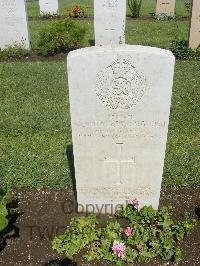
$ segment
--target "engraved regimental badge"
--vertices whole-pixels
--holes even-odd
[[[127,59],[121,58],[116,59],[113,63],[97,74],[96,89],[96,93],[99,99],[106,108],[117,110],[127,110],[133,108],[140,101],[144,94],[146,90],[146,82],[145,78],[143,74],[138,72],[132,62]]]

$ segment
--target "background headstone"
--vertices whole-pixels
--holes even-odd
[[[102,211],[114,213],[114,209],[110,210],[105,204],[112,204],[113,208],[119,204],[124,204],[130,198],[137,198],[142,205],[151,205],[155,208],[158,208],[166,146],[172,89],[175,58],[170,51],[149,47],[124,45],[122,46],[94,47],[82,49],[71,52],[68,57],[68,73],[73,143],[77,196],[79,210],[87,211],[87,204],[91,204],[90,211],[97,211],[102,208]],[[83,210],[81,205],[86,206]]]
[[[166,14],[166,15],[170,16],[174,16],[175,12],[175,0],[157,0],[156,11],[156,15]]]
[[[126,0],[94,0],[94,16],[95,38],[95,45],[99,46],[100,45],[110,45],[124,44],[125,42],[125,31],[126,9]]]
[[[189,46],[194,49],[199,47],[200,45],[200,0],[193,0],[192,15],[191,20],[190,31]]]
[[[31,48],[30,47],[29,40],[28,28],[26,11],[25,2],[24,0],[0,0],[0,48],[5,48],[8,46],[18,45],[22,46],[27,49]]]
[[[39,0],[40,12],[41,15],[49,14],[54,15],[54,14],[58,14],[58,0]]]

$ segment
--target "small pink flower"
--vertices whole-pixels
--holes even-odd
[[[120,243],[120,242],[115,240],[113,243],[112,249],[113,253],[113,255],[117,255],[118,257],[123,259],[125,257],[124,253],[126,248],[124,244],[125,243]]]
[[[125,228],[124,232],[127,237],[129,237],[132,233],[133,229],[130,227],[126,227],[128,228]]]
[[[139,201],[136,199],[129,199],[128,202],[129,205],[133,205],[134,207],[134,208],[138,209],[139,205]]]

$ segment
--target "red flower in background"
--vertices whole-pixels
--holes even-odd
[[[83,16],[84,16],[84,12],[81,7],[77,6],[79,5],[78,4],[74,5],[73,9],[70,11],[71,10],[66,7],[64,7],[64,9],[70,17],[77,18]]]
[[[78,13],[79,8],[78,5],[75,5],[73,9],[74,12],[77,13]]]

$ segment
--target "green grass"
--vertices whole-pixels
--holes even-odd
[[[171,43],[175,38],[180,39],[187,39],[188,35],[189,23],[185,21],[179,22],[181,21],[127,21],[126,28],[126,43],[133,44],[138,44],[154,46],[164,48],[169,48]]]
[[[169,132],[167,150],[165,163],[164,184],[168,186],[200,186],[200,173],[198,170],[200,162],[199,159],[199,130],[200,112],[199,114],[200,104],[199,100],[200,98],[200,62],[177,61],[174,83],[171,112]]]
[[[72,9],[73,6],[77,3],[82,6],[86,8],[86,11],[89,16],[93,16],[93,0],[59,0],[59,11],[60,15],[65,13],[64,8],[65,7]],[[155,12],[156,6],[156,0],[143,0],[143,3],[141,13],[142,16],[145,16]],[[31,16],[39,16],[39,5],[38,0],[31,0],[31,1],[27,3],[28,15]],[[184,6],[185,0],[176,0],[176,12],[177,16],[188,16],[188,13]],[[130,11],[127,4],[127,15],[130,15]],[[187,0],[188,3],[191,0]]]
[[[2,183],[4,180],[11,181],[11,184],[21,186],[51,186],[55,187],[60,186],[68,186],[70,182],[66,153],[67,144],[71,143],[69,106],[66,85],[66,66],[64,62],[54,63],[45,63],[36,62],[32,63],[8,63],[0,64],[0,72],[2,78],[1,89],[3,103],[0,107],[1,119],[1,131],[2,149],[3,153],[1,157],[2,161],[1,170]]]
[[[140,21],[133,21],[127,20],[126,27],[126,43],[131,44],[140,44],[166,48],[170,47],[170,43],[177,37],[179,39],[187,39],[188,37],[189,22],[185,21],[146,21],[148,20]],[[30,35],[33,49],[37,49],[37,43],[39,35],[40,30],[51,22],[47,21],[30,21],[29,25],[30,29]],[[94,31],[93,20],[89,21],[78,21],[82,24],[84,23],[86,27],[87,31],[85,39],[82,46],[89,46],[89,40],[94,40]]]
[[[0,185],[8,181],[12,186],[41,187],[71,187],[71,180],[69,166],[66,154],[67,146],[71,144],[71,135],[69,105],[66,77],[66,62],[38,62],[24,63],[20,62],[6,63],[0,63],[1,89],[0,121],[1,157],[0,173],[1,177]],[[197,134],[199,118],[199,110],[200,62],[190,61],[178,61],[176,65],[176,70],[173,93],[170,127],[165,165],[164,182],[164,186],[200,186],[200,178],[197,171],[198,163],[198,152],[197,147],[198,141]]]
[[[71,135],[68,92],[66,82],[66,62],[36,62],[28,63],[16,62],[14,63],[0,63],[0,69],[1,85],[0,96],[2,100],[0,107],[0,138],[1,142],[0,157],[0,174],[1,178],[0,185],[8,181],[13,186],[40,187],[71,187],[70,162],[66,155],[66,149],[71,143]],[[199,110],[200,62],[190,61],[177,61],[173,93],[171,116],[164,175],[164,185],[169,187],[174,186],[200,186],[200,177],[197,170],[198,164],[198,135]],[[168,48],[173,39],[187,39],[189,25],[188,21],[133,21],[127,20],[126,31],[126,44],[140,44]],[[30,33],[33,49],[37,49],[37,42],[40,30],[51,22],[47,21],[30,21]],[[94,39],[94,29],[92,20],[78,22],[86,24],[87,30],[86,38],[83,42],[83,46],[90,46],[89,41]],[[142,14],[146,15],[155,10],[155,0],[144,1]],[[36,16],[39,12],[38,5],[35,0],[28,3],[29,14]],[[178,14],[184,15],[183,0],[177,0]],[[80,3],[87,5],[91,16],[93,11],[92,1],[86,0]],[[60,5],[61,10],[65,6],[81,1],[67,1],[61,0]]]
[[[29,0],[26,4],[27,12],[28,16],[39,16],[40,11],[39,10],[39,0]]]

